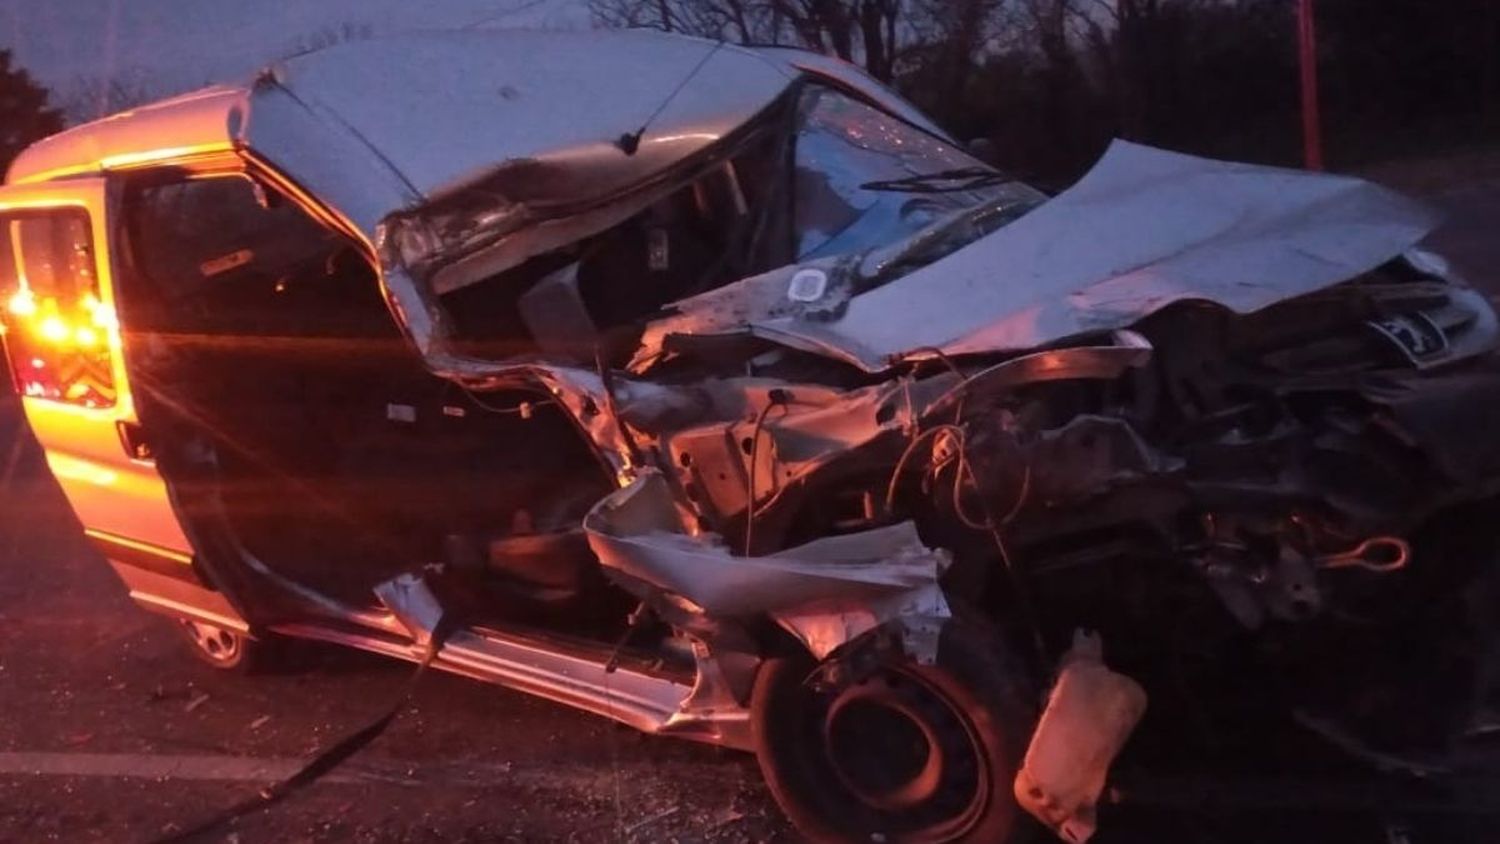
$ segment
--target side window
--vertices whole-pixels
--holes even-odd
[[[143,185],[132,191],[127,202],[135,258],[157,293],[169,302],[199,295],[209,289],[275,284],[327,259],[333,245],[330,233],[278,195],[264,190],[247,178],[234,175]]]
[[[100,302],[89,218],[81,208],[0,213],[0,301],[5,302],[0,324],[16,384],[23,394],[89,407],[113,406],[116,396],[110,347],[116,326],[113,312]]]
[[[371,267],[346,239],[319,222],[291,200],[238,174],[164,180],[158,175],[127,186],[124,198],[125,240],[120,294],[125,321],[133,330],[197,336],[383,336],[396,330]]]

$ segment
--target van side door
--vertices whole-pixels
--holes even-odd
[[[0,324],[9,372],[31,428],[45,451],[46,461],[91,540],[123,575],[135,598],[156,609],[172,612],[188,609],[238,628],[245,624],[219,594],[203,588],[192,568],[193,554],[148,444],[143,438],[124,361],[111,256],[110,194],[104,177],[0,187]]]

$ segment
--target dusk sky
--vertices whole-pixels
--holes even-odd
[[[448,28],[475,24],[485,26],[589,26],[589,18],[583,0],[323,0],[300,2],[290,0],[0,0],[0,46],[13,49],[17,62],[55,92],[54,101],[72,100],[111,76],[148,86],[153,94],[171,94],[216,81],[241,77],[290,50],[301,40],[322,29],[349,23],[369,27],[375,34],[423,28]]]

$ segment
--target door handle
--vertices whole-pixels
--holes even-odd
[[[132,459],[146,461],[154,460],[155,455],[154,450],[147,440],[144,429],[139,422],[125,420],[118,420],[117,429],[121,444],[125,451]]]

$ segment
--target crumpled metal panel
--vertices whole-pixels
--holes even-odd
[[[359,233],[371,238],[381,220],[394,209],[416,202],[420,195],[381,156],[325,106],[307,103],[284,87],[272,83],[269,79],[254,87],[241,107],[226,118],[234,128],[236,144],[251,148],[254,156],[271,164],[320,201],[336,209]]]
[[[291,58],[274,68],[277,81],[309,108],[359,135],[427,200],[450,193],[505,168],[511,171],[509,201],[525,203],[571,202],[610,195],[713,143],[773,100],[791,81],[786,67],[742,47],[654,32],[554,32],[503,30],[418,32],[346,44]],[[633,156],[616,146],[617,139],[650,124]],[[693,83],[672,94],[690,76]]]
[[[839,349],[840,356],[874,372],[922,348],[937,348],[950,355],[1024,350],[1085,332],[1122,328],[1178,300],[1205,300],[1243,314],[1350,279],[1404,253],[1435,227],[1436,217],[1423,206],[1379,186],[1355,178],[1209,160],[1117,141],[1080,183],[1022,217],[945,258],[852,299],[840,318],[816,321],[785,317],[753,322],[753,333],[805,349]]]
[[[959,379],[944,371],[927,378],[902,377],[878,384],[847,390],[758,378],[713,379],[700,382],[691,390],[661,387],[648,391],[649,381],[618,382],[617,405],[623,419],[635,430],[658,433],[663,466],[671,466],[680,483],[694,485],[698,492],[693,505],[724,515],[743,512],[752,491],[759,508],[851,452],[885,437],[912,433],[935,399],[953,395]],[[698,400],[697,410],[706,417],[698,425],[682,421],[675,430],[662,430],[676,409],[687,410],[695,405],[689,395]],[[684,401],[671,401],[669,391],[680,394]]]
[[[924,586],[869,601],[835,600],[770,614],[779,624],[798,638],[815,658],[823,660],[843,645],[887,623],[895,623],[901,636],[904,651],[917,662],[930,665],[935,663],[943,623],[952,615],[940,585],[933,582]]]
[[[295,57],[272,68],[250,89],[248,103],[235,116],[237,139],[347,218],[381,256],[383,287],[406,331],[430,364],[449,354],[447,323],[435,295],[616,223],[667,188],[635,189],[716,142],[774,102],[792,82],[797,69],[740,47],[661,33],[576,33],[492,31],[415,33],[343,45]],[[414,265],[454,251],[482,252],[438,280]],[[485,245],[526,226],[529,236],[514,238],[499,252]],[[644,130],[630,154],[617,143],[622,135]],[[538,225],[560,207],[570,209],[565,223]],[[588,62],[557,62],[558,55],[587,55]]]
[[[665,480],[657,473],[647,470],[632,483],[602,500],[583,521],[591,547],[604,566],[634,582],[682,597],[711,618],[746,618],[768,613],[821,659],[846,642],[887,622],[910,624],[905,644],[914,657],[928,662],[935,657],[938,629],[950,613],[937,579],[951,561],[946,551],[925,547],[911,522],[821,539],[765,556],[735,556],[715,534],[689,535],[685,530]]]

